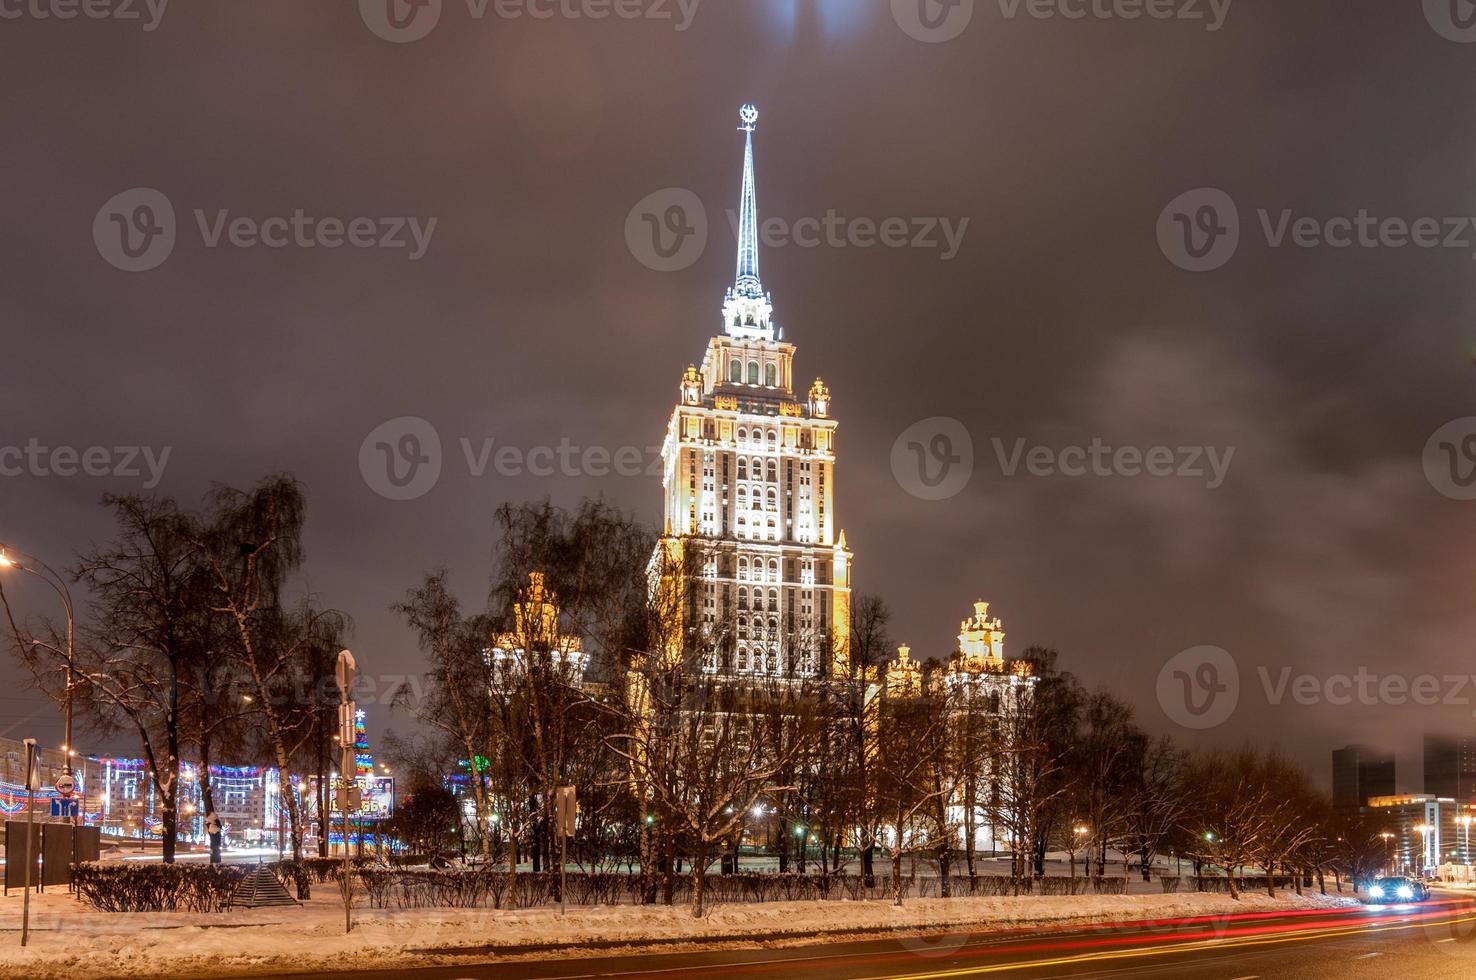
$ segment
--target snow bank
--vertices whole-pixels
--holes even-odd
[[[184,913],[101,913],[88,909],[63,890],[32,898],[30,947],[20,948],[21,895],[0,899],[0,975],[75,979],[240,974],[333,967],[339,969],[456,963],[452,950],[495,946],[504,956],[555,955],[515,949],[519,946],[560,944],[559,957],[584,944],[614,942],[637,944],[675,940],[700,943],[732,939],[768,944],[799,942],[822,933],[861,929],[896,934],[919,952],[937,950],[940,940],[914,934],[941,927],[995,930],[1049,923],[1118,922],[1276,909],[1332,907],[1357,903],[1350,898],[1246,895],[1237,903],[1224,896],[1197,894],[1106,896],[926,899],[909,900],[900,911],[885,902],[790,902],[719,906],[698,922],[686,907],[639,907],[573,908],[562,918],[556,907],[525,910],[355,910],[355,931],[344,936],[342,903],[332,888],[319,888],[303,908],[240,910],[217,915]]]

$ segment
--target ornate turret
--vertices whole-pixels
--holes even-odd
[[[703,388],[703,378],[695,365],[689,364],[684,373],[681,384],[681,393],[682,403],[688,405],[697,405],[701,403]]]
[[[809,401],[811,413],[816,417],[821,418],[827,417],[829,413],[830,395],[828,388],[822,380],[817,378],[812,385],[809,392]]]

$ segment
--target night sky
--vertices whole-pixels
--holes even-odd
[[[0,244],[0,447],[144,447],[169,456],[157,488],[141,455],[138,475],[64,476],[0,455],[0,540],[62,565],[110,530],[102,492],[163,492],[194,504],[215,481],[241,486],[283,469],[308,486],[307,589],[355,618],[354,651],[370,675],[415,673],[420,655],[388,607],[428,569],[447,564],[465,601],[477,605],[488,583],[492,512],[501,502],[598,494],[659,523],[660,477],[472,474],[482,448],[658,446],[685,366],[701,358],[731,277],[742,146],[737,107],[757,103],[758,202],[763,219],[845,218],[859,242],[764,246],[761,272],[796,355],[797,388],[822,375],[839,419],[838,511],[856,557],[856,588],[885,596],[915,656],[945,655],[976,597],[1004,619],[1010,649],[1054,645],[1067,668],[1131,701],[1146,726],[1199,745],[1254,739],[1284,747],[1326,780],[1329,750],[1353,739],[1399,749],[1401,788],[1418,789],[1418,734],[1426,729],[1476,730],[1476,680],[1456,688],[1443,675],[1476,673],[1476,506],[1426,476],[1426,444],[1444,424],[1475,414],[1476,52],[1434,1],[1236,0],[1216,28],[1208,2],[1182,3],[1205,19],[1036,18],[1007,0],[927,10],[963,32],[941,44],[918,38],[917,0],[640,0],[641,18],[566,16],[607,9],[597,0],[479,5],[447,0],[426,37],[403,44],[383,39],[386,0],[169,4],[160,19],[41,19],[50,0],[0,0],[0,181],[6,202]],[[1013,448],[1091,446],[1235,448],[1222,485],[1203,477],[1006,475]],[[1159,670],[1178,652],[1205,644],[1228,650],[1240,672],[1240,705],[1225,723],[1199,734],[1174,725],[1159,704]],[[207,245],[218,220],[293,217],[371,220],[375,241],[400,218],[435,226],[423,248],[339,247]],[[1176,197],[1203,188],[1221,189],[1239,209],[1239,251],[1218,269],[1186,272],[1159,243],[1160,216]],[[371,431],[407,415],[428,421],[442,442],[440,479],[418,498],[392,501],[365,481],[359,455]],[[663,273],[642,262],[626,221],[648,195],[674,187],[694,194],[708,214],[708,245],[686,268]],[[973,477],[946,500],[922,500],[892,454],[904,430],[933,418],[955,419],[973,442]],[[1296,674],[1437,677],[1443,705],[1269,703],[1285,667]],[[1285,211],[1332,230],[1363,210],[1375,219],[1437,219],[1441,245],[1305,246],[1274,237]],[[157,189],[177,215],[173,252],[147,272],[104,248],[112,217],[136,218],[134,188]],[[862,246],[866,225],[968,221],[959,248]],[[10,683],[0,698],[0,736],[57,738],[54,715]],[[7,578],[13,597],[33,615],[52,611],[51,593]],[[371,706],[371,735],[410,722]]]

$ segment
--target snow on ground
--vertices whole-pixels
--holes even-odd
[[[1055,897],[915,899],[898,911],[887,902],[786,902],[720,905],[700,921],[692,920],[689,908],[665,906],[574,908],[563,918],[556,907],[525,910],[377,910],[355,907],[355,931],[344,936],[342,901],[331,887],[317,889],[305,907],[233,911],[221,914],[161,913],[102,913],[91,910],[60,888],[32,898],[30,946],[20,947],[21,896],[15,892],[0,900],[0,975],[58,978],[221,976],[325,968],[346,969],[459,962],[447,950],[464,948],[608,942],[714,941],[720,937],[745,937],[748,943],[780,944],[831,931],[861,929],[896,933],[919,954],[936,950],[938,940],[912,935],[921,930],[950,927],[999,929],[1050,922],[1106,922],[1357,904],[1347,897],[1246,895],[1237,903],[1224,896],[1197,894]],[[508,948],[497,955],[548,955]]]

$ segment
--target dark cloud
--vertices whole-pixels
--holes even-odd
[[[173,447],[162,491],[195,500],[214,481],[242,484],[284,468],[308,483],[310,586],[354,615],[361,663],[389,674],[413,669],[418,657],[387,609],[423,569],[447,562],[468,599],[484,590],[491,512],[502,500],[600,493],[657,521],[656,478],[472,477],[459,442],[617,448],[658,442],[684,365],[700,357],[733,264],[725,212],[737,199],[739,102],[759,103],[759,205],[766,216],[950,217],[971,222],[958,257],[943,262],[935,250],[789,246],[765,251],[762,265],[804,379],[824,375],[841,421],[840,514],[857,554],[857,583],[895,606],[898,639],[941,653],[974,597],[992,599],[1015,645],[1053,643],[1088,682],[1112,685],[1167,731],[1153,692],[1159,666],[1183,648],[1215,643],[1237,656],[1246,684],[1241,711],[1206,738],[1272,738],[1320,768],[1334,742],[1389,739],[1405,752],[1428,724],[1472,726],[1471,707],[1268,707],[1254,670],[1459,672],[1471,631],[1470,506],[1439,497],[1421,476],[1420,451],[1436,427],[1471,412],[1471,249],[1272,249],[1256,214],[1451,216],[1475,214],[1471,48],[1440,37],[1416,3],[1236,2],[1220,31],[1182,22],[1003,19],[1000,3],[978,3],[970,29],[948,44],[917,43],[897,27],[888,4],[702,2],[685,32],[658,21],[475,18],[456,0],[427,39],[398,46],[373,36],[353,2],[247,4],[172,4],[155,32],[116,21],[3,21],[5,235],[0,249],[0,333],[3,337],[2,445]],[[1193,480],[1001,477],[990,439],[1061,447],[1084,443],[1236,446],[1227,482],[1212,492]],[[301,209],[315,216],[418,216],[439,221],[425,258],[372,249],[205,249],[192,225],[194,208],[260,219]],[[96,498],[138,480],[26,476],[0,479],[0,535],[60,561],[108,530]],[[138,185],[161,189],[181,214],[181,243],[150,273],[120,273],[99,258],[89,231],[103,201]],[[1166,262],[1153,233],[1164,204],[1198,186],[1223,188],[1240,208],[1245,237],[1229,266],[1194,276]],[[624,218],[642,196],[672,186],[692,189],[713,216],[713,238],[699,262],[678,274],[650,272],[625,247]],[[383,500],[359,477],[359,444],[375,426],[402,415],[430,420],[444,441],[444,472],[433,492],[409,503]],[[973,433],[979,468],[962,495],[925,503],[900,488],[888,461],[897,434],[928,416],[956,417]],[[31,709],[4,701],[0,732]]]

